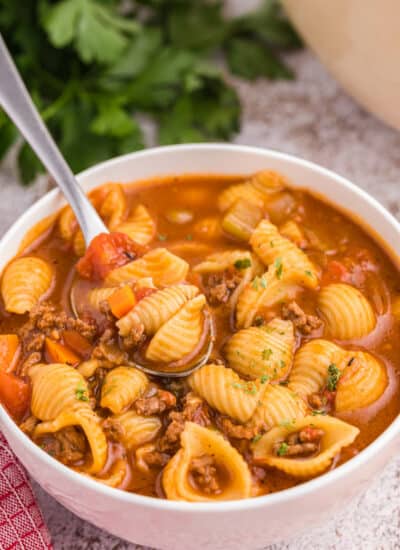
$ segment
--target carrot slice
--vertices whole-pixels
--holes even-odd
[[[64,342],[67,346],[79,355],[86,358],[91,353],[92,347],[91,343],[84,337],[75,330],[65,330],[62,334]]]
[[[108,303],[110,307],[112,313],[115,317],[120,318],[127,314],[135,305],[137,300],[134,293],[130,287],[126,285],[120,288],[113,293],[108,299]]]
[[[46,354],[52,362],[59,363],[66,363],[72,365],[80,362],[80,357],[67,347],[53,340],[46,338],[45,344],[45,348]]]
[[[0,337],[0,370],[7,372],[11,372],[15,366],[17,355],[18,350],[19,352],[19,339],[17,335],[13,334],[2,334]]]
[[[7,373],[0,370],[0,401],[7,409],[13,418],[17,420],[21,419],[28,409],[30,396],[30,389],[28,383],[11,373]]]

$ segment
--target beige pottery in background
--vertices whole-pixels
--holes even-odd
[[[281,0],[288,14],[305,41],[315,52],[329,70],[349,93],[365,107],[390,125],[400,129],[400,0]]]

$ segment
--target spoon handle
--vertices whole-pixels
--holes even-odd
[[[60,188],[75,214],[83,233],[87,246],[93,238],[100,233],[108,232],[108,230],[84,193],[55,143],[32,101],[30,96],[0,34],[0,105],[19,129],[21,133],[30,145]],[[80,145],[85,148],[85,143]]]

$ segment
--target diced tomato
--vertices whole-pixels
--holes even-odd
[[[65,330],[62,334],[65,344],[75,352],[82,357],[87,358],[90,356],[92,350],[92,346],[90,342],[75,330]]]
[[[29,406],[30,390],[28,383],[11,373],[7,373],[0,370],[0,401],[7,409],[13,418],[17,420],[20,420],[26,412]]]
[[[110,234],[104,233],[100,234],[93,239],[86,251],[84,256],[78,261],[76,268],[80,275],[85,278],[93,280],[101,280],[105,278],[109,272],[118,267],[120,267],[140,256],[145,252],[145,248],[132,240],[126,234],[115,232]]]
[[[72,350],[65,346],[49,338],[46,338],[45,343],[45,351],[47,355],[51,362],[58,363],[65,363],[70,365],[74,365],[80,362],[80,357],[75,354]]]
[[[157,289],[148,287],[140,287],[142,288],[135,289],[135,294],[137,302],[138,302],[144,298],[151,295],[152,294],[157,291]]]
[[[322,285],[346,280],[349,274],[346,266],[342,263],[336,260],[331,260],[327,265],[326,269],[324,271],[322,278]]]
[[[14,368],[19,350],[19,339],[17,335],[13,334],[5,334],[0,336],[0,370],[7,372],[11,372]]]

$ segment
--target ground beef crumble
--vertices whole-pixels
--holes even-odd
[[[108,439],[114,442],[119,442],[123,434],[123,429],[119,421],[115,418],[111,417],[107,417],[102,423],[102,427],[105,434]]]
[[[192,460],[190,466],[190,473],[195,485],[203,492],[207,494],[213,494],[215,495],[221,493],[221,488],[217,476],[217,470],[214,457],[208,454],[205,454]]]
[[[145,340],[146,336],[144,330],[144,326],[141,322],[137,324],[133,324],[130,331],[129,335],[122,338],[122,345],[127,351],[137,349]]]
[[[118,336],[115,327],[106,327],[92,353],[92,358],[100,361],[108,368],[129,363],[129,359],[127,353],[118,347]]]
[[[134,405],[137,413],[143,416],[151,416],[156,414],[160,414],[176,406],[176,397],[170,392],[153,387],[144,397],[137,399]]]
[[[291,320],[297,329],[304,334],[310,334],[314,330],[322,326],[322,322],[320,318],[316,316],[310,315],[305,313],[297,303],[294,301],[286,305],[286,304],[282,306],[282,315],[283,319]]]
[[[39,444],[45,451],[65,464],[70,465],[84,460],[87,452],[87,444],[85,436],[78,428],[72,427],[66,427],[53,434],[46,436],[40,440]]]
[[[256,436],[258,432],[258,428],[254,426],[249,426],[237,424],[233,423],[230,418],[223,416],[218,415],[216,422],[218,427],[228,438],[239,439],[251,440]]]
[[[322,414],[328,414],[332,412],[334,408],[335,400],[336,396],[336,392],[328,391],[325,387],[325,389],[318,393],[319,392],[308,395],[308,402],[311,408],[317,411]]]
[[[211,415],[210,410],[205,401],[190,391],[184,398],[184,407],[182,411],[171,411],[168,416],[169,423],[165,432],[158,442],[158,448],[164,452],[175,452],[179,446],[181,434],[187,421],[191,421],[204,427],[211,425]]]
[[[290,457],[306,457],[315,454],[319,451],[320,442],[324,434],[322,429],[311,427],[313,426],[308,426],[297,432],[291,433],[283,442],[281,441],[274,444],[273,451],[276,456]]]
[[[220,273],[211,274],[207,277],[204,285],[207,298],[211,305],[216,306],[227,303],[231,295],[241,281],[242,277],[235,269],[230,269]]]
[[[32,331],[37,331],[43,333],[47,336],[51,336],[55,339],[59,339],[57,332],[67,329],[76,331],[85,338],[91,341],[95,336],[97,332],[97,326],[95,320],[89,317],[77,319],[70,317],[64,312],[60,312],[55,306],[48,302],[42,302],[32,309],[28,323],[22,328],[22,333],[27,333],[31,336]]]
[[[135,457],[136,465],[138,469],[144,472],[148,472],[150,468],[154,467],[161,468],[167,464],[171,457],[171,455],[162,452],[157,449],[155,444],[151,443],[140,447],[136,450]]]

